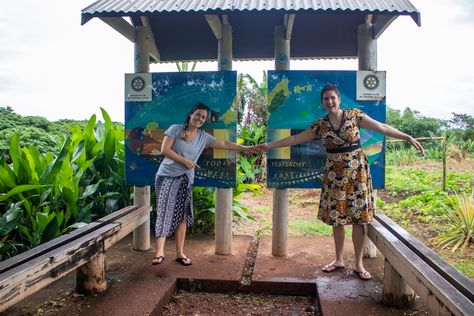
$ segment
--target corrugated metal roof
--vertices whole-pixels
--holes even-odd
[[[132,28],[143,24],[142,17],[146,17],[157,52],[155,61],[166,62],[193,60],[217,60],[218,41],[205,15],[215,15],[220,20],[224,14],[232,29],[232,48],[233,60],[268,60],[274,58],[274,34],[276,25],[282,25],[286,19],[285,14],[292,13],[294,17],[291,27],[291,59],[322,58],[358,58],[358,27],[365,22],[370,15],[375,38],[378,37],[394,19],[401,15],[409,15],[419,24],[420,19],[418,10],[407,0],[223,0],[100,0],[82,10],[82,24],[95,17],[103,18],[108,17],[116,18],[131,17]],[[124,19],[113,20],[124,28]],[[130,28],[124,34],[130,34]]]
[[[83,16],[83,25],[91,18],[100,14],[109,13],[122,14],[140,14],[166,12],[215,12],[238,11],[269,11],[273,10],[292,11],[334,11],[338,12],[343,11],[355,11],[371,13],[393,13],[401,15],[411,15],[417,24],[420,25],[418,10],[407,0],[124,0],[100,0],[82,10]]]

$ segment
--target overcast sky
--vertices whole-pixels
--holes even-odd
[[[133,44],[120,34],[98,19],[93,19],[84,26],[80,25],[81,10],[94,2],[83,0],[16,0],[2,3],[0,14],[0,106],[11,106],[16,113],[23,115],[38,115],[53,120],[64,118],[86,119],[104,107],[115,121],[124,121],[124,73],[133,72]],[[391,108],[403,109],[408,106],[419,111],[422,115],[440,118],[450,118],[452,112],[474,115],[474,14],[474,0],[410,0],[421,13],[422,26],[418,27],[409,16],[398,17],[378,39],[378,69],[387,71],[387,103]],[[327,70],[357,70],[357,60],[333,61],[291,62],[291,69]],[[260,81],[263,69],[273,69],[273,62],[233,63],[234,70],[250,74]],[[174,64],[152,65],[151,72],[177,71]],[[196,70],[216,70],[217,63],[200,63]]]

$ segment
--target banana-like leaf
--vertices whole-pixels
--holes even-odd
[[[78,200],[77,194],[74,193],[71,189],[67,187],[63,187],[62,190],[62,195],[66,203],[68,208],[74,217],[78,217],[78,208],[77,204]]]
[[[95,194],[100,185],[103,181],[104,180],[100,180],[100,181],[94,184],[90,185],[87,186],[81,197],[81,199],[83,199],[91,195]]]
[[[52,183],[52,182],[56,177],[62,166],[64,159],[68,156],[69,152],[68,151],[70,143],[71,142],[69,138],[63,143],[63,145],[57,157],[49,164],[47,168],[41,176],[40,181],[42,183]]]
[[[39,178],[36,169],[36,163],[37,159],[34,158],[29,148],[24,148],[22,149],[29,166],[30,172],[29,176],[30,180],[29,183],[38,183]]]
[[[9,166],[5,166],[5,167],[0,166],[0,181],[8,188],[13,188],[17,186],[17,178],[14,172],[11,170]]]
[[[22,235],[26,236],[29,242],[31,243],[33,241],[33,237],[30,233],[29,229],[25,226],[20,224],[19,226],[18,224],[18,228]]]
[[[55,214],[51,214],[53,215],[49,221],[43,232],[41,236],[41,243],[44,243],[57,237],[60,236],[61,232],[59,228],[59,224]]]
[[[0,194],[0,202],[2,202],[14,196],[23,192],[31,191],[32,190],[36,190],[42,188],[50,186],[48,185],[21,185],[17,186],[5,194]]]
[[[104,147],[103,147],[105,159],[107,164],[114,156],[115,154],[115,130],[112,122],[107,112],[102,108],[101,107],[101,111],[105,121],[105,128]]]
[[[13,163],[13,171],[18,178],[18,176],[20,165],[19,161],[20,159],[20,152],[19,137],[18,133],[14,133],[16,134],[13,134],[10,140],[10,157]]]
[[[16,228],[18,224],[22,218],[22,211],[20,207],[20,206],[22,202],[21,201],[11,205],[11,206],[0,218],[0,236],[4,236],[7,235]]]
[[[85,141],[83,140],[82,139],[79,143],[74,149],[73,157],[71,161],[73,163],[83,155],[85,151]]]

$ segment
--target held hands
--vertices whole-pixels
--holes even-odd
[[[252,153],[256,154],[261,152],[256,148],[258,146],[241,146],[243,147],[242,151],[249,153]]]
[[[262,143],[264,144],[261,144],[254,146],[259,153],[261,153],[268,152],[269,148],[268,144],[266,143]]]
[[[257,153],[264,153],[268,151],[269,149],[267,144],[265,143],[263,144],[262,144],[251,146],[243,146],[246,147],[246,152]]]

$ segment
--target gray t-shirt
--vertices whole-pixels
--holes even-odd
[[[179,136],[183,129],[183,124],[174,124],[169,127],[164,134],[175,140],[172,146],[172,150],[178,154],[194,162],[197,162],[203,150],[215,141],[215,137],[199,129],[197,135],[193,140],[189,142],[182,140]],[[194,169],[196,168],[189,169],[184,165],[166,157],[165,157],[158,170],[157,175],[161,176],[176,177],[186,174],[189,180],[190,184],[192,184],[194,180]]]

